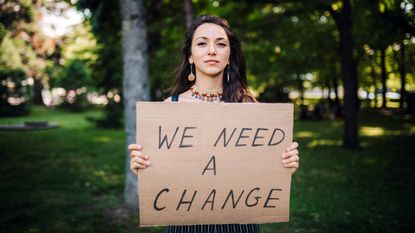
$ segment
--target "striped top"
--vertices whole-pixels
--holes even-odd
[[[201,225],[179,226],[167,226],[166,229],[166,233],[259,233],[259,225],[257,224],[216,224],[214,225]],[[178,102],[179,97],[177,96],[179,95],[173,95],[171,99],[172,102]]]
[[[259,225],[257,224],[224,224],[222,225],[201,225],[179,226],[167,226],[166,229],[166,233],[259,233]]]

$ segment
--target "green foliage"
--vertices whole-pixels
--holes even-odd
[[[74,60],[68,61],[64,66],[62,76],[61,74],[59,85],[67,90],[75,90],[84,87],[88,86],[90,83],[90,75],[83,61],[76,59]]]
[[[97,45],[95,51],[97,58],[91,65],[91,80],[96,90],[102,94],[106,95],[110,91],[118,93],[122,96],[122,72],[121,39],[120,35],[121,31],[121,21],[119,5],[119,1],[105,0],[94,1],[88,0],[81,0],[76,3],[78,9],[83,10],[87,9],[92,13],[88,20],[96,39]],[[94,120],[99,126],[106,127],[120,127],[122,124],[123,108],[122,101],[116,102],[109,100],[109,104],[105,105],[104,117],[99,119]]]
[[[113,100],[115,99],[109,99],[109,100],[103,111],[104,115],[105,116],[96,117],[92,117],[86,118],[91,122],[93,122],[96,126],[104,128],[120,128],[124,125],[123,116],[123,109],[119,107],[121,105]]]
[[[21,20],[24,21],[29,22],[33,20],[34,13],[33,8],[33,4],[31,0],[2,0],[0,3],[0,24],[2,24],[7,28],[15,27],[17,22]]]
[[[0,25],[0,42],[1,44],[4,38],[7,34],[7,31],[5,27],[1,22]]]
[[[0,116],[15,115],[24,115],[28,114],[30,109],[28,101],[31,96],[31,89],[27,81],[27,77],[26,73],[23,69],[22,57],[21,56],[16,45],[15,46],[16,41],[10,38],[8,31],[0,43]]]
[[[11,34],[6,32],[4,37],[2,41],[0,41],[0,69],[10,69],[23,68],[22,59],[22,58],[16,45],[16,40],[14,40],[8,35]]]
[[[63,106],[75,111],[85,110],[88,106],[88,103],[86,97],[87,92],[87,88],[89,88],[91,83],[91,79],[89,71],[86,66],[84,62],[76,59],[77,60],[68,61],[64,66],[57,85],[64,88],[66,91],[66,98]]]
[[[267,1],[263,2],[247,1],[210,1],[193,1],[194,17],[203,14],[213,14],[226,18],[230,23],[242,42],[247,64],[248,81],[252,90],[260,96],[263,91],[272,89],[289,91],[299,89],[298,77],[310,77],[305,84],[311,84],[307,88],[319,87],[333,90],[342,86],[339,51],[339,30],[329,10],[339,13],[343,7],[342,1]],[[371,70],[371,65],[375,66],[377,77],[379,63],[372,60],[377,58],[368,54],[365,48],[375,50],[383,46],[391,46],[403,39],[406,41],[408,49],[406,64],[408,77],[413,77],[412,61],[414,56],[413,41],[408,38],[410,28],[405,22],[413,26],[414,8],[408,7],[412,0],[388,1],[352,1],[352,18],[355,47],[354,53],[358,66],[359,86],[366,90],[375,91],[374,84],[379,86],[379,78],[373,81]],[[152,100],[161,100],[168,96],[168,89],[174,81],[175,68],[179,65],[180,44],[184,38],[185,24],[183,3],[176,1],[146,0],[146,12],[151,96]],[[88,20],[97,39],[96,54],[98,59],[90,65],[95,87],[103,94],[113,91],[121,93],[122,68],[120,34],[121,28],[118,1],[98,0],[100,1],[80,0],[76,4],[80,10],[89,9],[92,13]],[[400,90],[398,70],[394,67],[395,59],[392,53],[388,52],[388,69],[393,80],[393,90]],[[408,83],[408,89],[414,86]],[[413,79],[407,78],[409,83]],[[379,7],[383,4],[383,10]],[[273,99],[274,102],[281,99]]]
[[[30,91],[26,82],[26,74],[24,70],[16,68],[17,69],[0,69],[0,116],[10,116],[25,115],[29,113],[29,105],[27,101],[30,96]]]
[[[62,58],[66,60],[71,60],[78,59],[87,62],[89,66],[96,62],[97,57],[97,53],[96,49],[97,43],[95,36],[92,32],[92,28],[89,21],[86,21],[74,26],[72,31],[63,37],[64,44],[62,47]]]
[[[103,0],[97,1],[81,0],[76,3],[79,9],[88,9],[93,13],[88,19],[92,27],[92,31],[96,38],[97,47],[95,51],[97,55],[97,60],[91,65],[92,73],[92,80],[98,90],[105,94],[109,91],[116,89],[117,90],[121,90],[122,80],[122,68],[121,45],[121,39],[120,35],[121,31],[121,21],[119,5],[119,1]]]

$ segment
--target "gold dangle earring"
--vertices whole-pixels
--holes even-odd
[[[229,75],[230,71],[230,66],[228,63],[227,68],[227,80],[229,84],[230,78],[230,73]]]
[[[193,73],[193,65],[191,62],[190,67],[190,74],[188,75],[188,79],[190,82],[194,81],[196,77],[195,76]]]

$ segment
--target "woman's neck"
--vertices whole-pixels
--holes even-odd
[[[197,75],[196,78],[195,84],[197,87],[198,88],[206,90],[217,90],[221,88],[222,88],[223,73],[222,72],[216,76],[212,77],[213,76],[207,76],[203,74]]]

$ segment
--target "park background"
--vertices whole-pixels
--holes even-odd
[[[415,109],[415,0],[307,0],[255,1],[187,0],[181,1],[159,0],[73,0],[61,1],[39,0],[0,0],[0,232],[163,232],[164,227],[138,228],[134,176],[128,170],[127,144],[134,141],[134,101],[139,100],[160,101],[167,97],[179,59],[179,49],[186,27],[194,17],[203,14],[214,14],[227,19],[241,40],[247,63],[247,71],[250,88],[260,102],[292,102],[296,106],[294,138],[300,145],[301,167],[293,176],[290,223],[261,224],[261,232],[415,232],[414,221]]]

